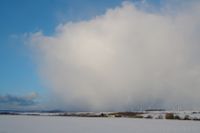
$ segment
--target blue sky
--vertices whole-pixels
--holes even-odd
[[[20,37],[21,36],[26,33],[36,32],[42,30],[45,35],[49,35],[53,34],[55,28],[58,24],[70,21],[79,21],[85,19],[89,19],[97,15],[103,14],[108,8],[112,8],[120,5],[124,0],[1,0],[0,3],[0,68],[0,95],[19,95],[21,96],[29,94],[33,92],[37,93],[41,96],[44,96],[48,94],[48,92],[40,78],[37,71],[37,66],[32,57],[31,52],[28,46],[24,44]],[[159,8],[160,0],[147,0],[147,2],[157,5],[157,8]],[[140,0],[132,0],[134,3]]]

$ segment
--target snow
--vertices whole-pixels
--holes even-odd
[[[200,122],[200,112],[198,111],[151,111],[147,112],[142,112],[145,113],[140,115],[144,117],[144,118],[148,118],[149,116],[153,119],[165,119],[165,115],[168,113],[171,113],[175,115],[173,116],[179,116],[181,120],[186,119],[184,118],[188,116],[188,119],[193,120],[198,119]]]
[[[69,117],[47,116],[18,116],[0,115],[0,133],[199,133],[200,129],[200,122],[196,121],[187,121],[167,120],[145,119],[122,118],[97,118],[75,117]]]

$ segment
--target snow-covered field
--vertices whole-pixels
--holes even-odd
[[[200,122],[196,121],[187,121],[167,120],[144,119],[124,118],[96,118],[74,117],[69,117],[47,116],[18,116],[0,115],[0,133],[200,133]]]

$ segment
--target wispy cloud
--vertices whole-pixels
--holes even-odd
[[[97,16],[88,21],[72,22],[64,24],[58,26],[54,35],[50,36],[45,36],[40,32],[36,33],[31,36],[31,41],[37,51],[38,61],[40,69],[40,73],[53,94],[58,98],[56,102],[59,107],[69,109],[92,110],[127,110],[142,105],[146,107],[161,107],[169,108],[173,106],[178,105],[188,108],[199,107],[200,79],[200,60],[199,62],[200,52],[199,38],[200,32],[200,3],[196,2],[182,8],[173,12],[169,9],[162,10],[159,12],[148,12],[148,10],[139,9],[129,2],[125,2],[122,6],[110,9],[102,16]]]
[[[25,96],[9,95],[11,94],[4,95],[0,95],[0,103],[1,107],[0,109],[7,109],[8,107],[10,108],[23,107],[36,105],[38,103],[35,101],[38,97],[38,94],[36,93],[33,93],[29,94]]]

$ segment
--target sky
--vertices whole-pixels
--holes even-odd
[[[76,21],[84,19],[88,19],[98,14],[105,12],[106,8],[116,6],[122,2],[117,0],[107,2],[103,1],[99,1],[87,0],[84,1],[80,0],[41,0],[43,1],[37,0],[1,0],[0,3],[0,30],[0,37],[1,35],[0,44],[0,63],[1,61],[0,70],[0,93],[2,96],[9,95],[14,95],[23,96],[33,92],[39,94],[43,97],[48,94],[48,91],[42,83],[37,71],[37,67],[33,59],[32,55],[28,54],[31,52],[28,46],[24,44],[23,37],[24,33],[35,32],[41,30],[46,34],[53,34],[55,27],[59,24],[68,21]]]
[[[101,110],[105,111],[110,110],[129,110],[143,106],[147,108],[150,106],[158,108],[170,108],[179,105],[179,104],[186,108],[200,107],[194,100],[199,100],[197,95],[195,95],[195,91],[199,92],[199,78],[198,43],[199,16],[198,18],[199,4],[198,0],[181,0],[170,1],[162,0],[74,0],[1,0],[0,3],[0,98],[0,109],[54,109],[77,110]],[[169,94],[170,100],[164,95]],[[136,35],[137,39],[133,39]],[[146,93],[150,91],[154,93]]]

